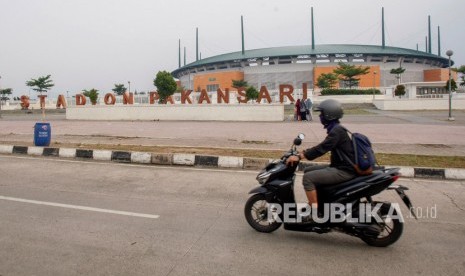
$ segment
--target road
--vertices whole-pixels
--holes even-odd
[[[23,157],[0,155],[0,275],[262,275],[306,275],[317,274],[334,275],[338,274],[363,275],[369,274],[394,275],[420,274],[425,275],[463,275],[465,271],[463,252],[465,245],[465,182],[428,181],[401,179],[400,183],[411,188],[409,194],[415,206],[421,208],[423,217],[417,221],[408,217],[406,208],[402,207],[406,222],[403,235],[397,243],[387,248],[374,248],[353,237],[338,233],[324,234],[287,232],[281,229],[271,234],[258,233],[248,226],[243,216],[243,206],[249,190],[255,186],[255,172],[218,170],[181,167],[160,167]],[[393,192],[385,192],[379,199],[401,202]],[[297,184],[296,197],[302,201],[304,197],[301,187]],[[437,215],[425,213],[436,207]]]

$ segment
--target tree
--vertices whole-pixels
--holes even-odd
[[[11,88],[8,88],[4,89],[0,89],[0,101],[1,101],[0,103],[6,101],[10,99],[10,98],[7,96],[12,94],[12,90]]]
[[[154,80],[154,84],[157,88],[159,96],[159,103],[164,103],[166,104],[168,97],[169,97],[174,94],[177,88],[177,84],[176,82],[170,73],[166,71],[159,71],[156,76]]]
[[[11,88],[7,88],[5,89],[0,89],[0,112],[1,112],[2,102],[10,99],[9,98],[7,95],[11,95],[12,94],[12,90]],[[0,119],[1,117],[1,113],[0,114]]]
[[[461,81],[460,86],[465,86],[465,65],[462,65],[462,66],[454,70],[455,71],[461,74],[462,75],[461,78],[462,83]]]
[[[399,67],[397,68],[395,68],[391,69],[390,73],[396,75],[397,81],[398,79],[398,84],[400,84],[401,80],[401,73],[402,75],[405,71],[405,68]]]
[[[126,92],[127,88],[123,85],[125,84],[114,84],[115,87],[111,90],[117,95],[122,95]]]
[[[246,89],[246,95],[247,101],[251,100],[255,100],[258,99],[259,93],[259,92],[255,87],[251,86]]]
[[[185,90],[185,87],[181,85],[178,85],[176,89],[175,93],[180,93]]]
[[[83,95],[87,97],[89,97],[90,101],[91,101],[92,105],[96,105],[99,93],[98,94],[98,90],[94,89],[87,90],[83,90]]]
[[[404,96],[406,92],[405,90],[405,86],[403,85],[397,85],[394,92],[395,96],[399,96],[399,98],[403,96],[403,94]]]
[[[43,76],[36,79],[30,79],[32,80],[26,82],[26,86],[32,87],[33,90],[37,92],[42,96],[42,93],[46,93],[49,90],[54,86],[53,81],[49,78],[51,78],[51,75],[46,75],[48,76]],[[45,120],[45,108],[46,107],[42,108],[42,119]]]
[[[248,87],[248,85],[247,81],[241,80],[232,80],[232,86],[233,88],[237,88]]]
[[[335,84],[336,85],[338,78],[336,74],[332,73],[322,73],[317,79],[317,86],[323,89],[325,89],[330,88],[328,89],[334,88]]]
[[[54,85],[52,80],[50,79],[51,75],[48,75],[44,77],[40,77],[37,79],[30,79],[32,80],[26,82],[26,85],[30,87],[32,87],[32,89],[40,94],[48,92]]]
[[[361,79],[356,77],[363,75],[364,75],[369,73],[370,69],[371,68],[367,66],[365,67],[352,65],[343,63],[344,62],[339,62],[338,66],[333,72],[338,75],[339,75],[339,79],[343,81],[347,85],[348,85],[350,89],[358,84],[360,80]]]
[[[456,91],[457,89],[457,84],[454,79],[451,79],[450,85],[451,87],[451,91]],[[445,87],[446,90],[449,91],[449,80],[447,80]]]

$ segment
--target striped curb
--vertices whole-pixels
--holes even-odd
[[[195,155],[191,154],[173,154],[173,164],[175,165],[179,165],[194,166],[195,164]]]
[[[152,164],[161,165],[173,165],[173,154],[157,154],[153,153],[152,156],[151,162]]]
[[[94,160],[103,161],[111,161],[112,155],[112,151],[106,150],[94,150],[93,153],[93,158]]]
[[[61,150],[58,148],[44,148],[43,152],[43,156],[48,156],[57,157],[59,156],[59,152]]]
[[[32,155],[39,156],[43,155],[44,149],[45,148],[39,147],[28,147],[27,152],[27,154]]]
[[[13,146],[13,152],[11,153],[16,154],[27,154],[28,150],[28,147],[20,146]]]
[[[0,154],[11,154],[13,150],[13,146],[7,145],[0,145]]]
[[[112,151],[111,161],[113,161],[123,163],[130,163],[131,161],[131,152],[119,151]]]
[[[219,156],[218,161],[218,167],[223,168],[243,168],[243,158],[239,157],[233,157],[223,156]]]
[[[70,148],[60,148],[58,149],[59,153],[58,157],[71,158],[75,158],[76,156],[76,149]]]
[[[132,152],[131,155],[131,163],[147,164],[151,164],[152,155],[150,153],[144,152]]]
[[[76,158],[93,159],[93,150],[86,150],[80,149],[76,149],[76,155],[75,153]]]
[[[72,148],[34,147],[6,145],[0,145],[0,154],[9,154],[39,156],[53,157],[72,158],[88,160],[109,161],[121,163],[147,164],[160,165],[176,165],[202,167],[217,168],[246,169],[244,170],[260,170],[273,161],[273,159],[223,156],[217,156],[186,154],[166,154],[142,152],[100,150],[78,149]],[[442,180],[465,180],[465,169],[451,168],[421,168],[401,166],[393,166],[389,165],[384,167],[398,167],[403,177]],[[302,171],[309,166],[321,165],[327,163],[313,162],[301,162],[297,171]]]
[[[218,163],[219,157],[217,156],[207,156],[195,155],[195,161],[194,166],[213,167],[218,167]]]

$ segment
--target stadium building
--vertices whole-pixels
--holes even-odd
[[[324,73],[330,73],[337,67],[339,62],[370,67],[370,72],[362,76],[359,83],[360,88],[370,88],[374,87],[382,89],[396,85],[399,81],[394,74],[390,73],[391,69],[402,67],[406,70],[401,76],[401,83],[425,83],[427,84],[417,86],[415,93],[419,96],[430,93],[447,94],[446,90],[436,84],[429,87],[427,83],[439,83],[444,82],[448,79],[448,58],[441,56],[439,25],[438,29],[438,54],[433,54],[431,50],[431,24],[429,19],[429,31],[426,43],[427,51],[423,51],[389,46],[385,46],[384,23],[384,8],[382,12],[382,43],[378,45],[316,45],[314,41],[313,12],[312,8],[312,45],[268,48],[249,50],[244,50],[244,35],[242,35],[242,51],[223,54],[202,59],[198,59],[198,46],[197,50],[197,61],[181,66],[181,52],[179,47],[179,68],[172,72],[173,76],[178,79],[184,88],[195,91],[205,90],[209,92],[232,87],[232,80],[246,80],[248,84],[258,88],[265,85],[269,91],[277,90],[281,84],[288,84],[300,89],[304,83],[310,90],[317,89],[316,83],[319,76]],[[340,82],[337,86],[342,87],[344,83]]]

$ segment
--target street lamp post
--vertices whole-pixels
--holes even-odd
[[[452,100],[451,81],[451,56],[453,55],[453,51],[452,50],[448,50],[446,53],[446,54],[448,57],[449,76],[448,80],[449,104],[449,115],[448,119],[449,121],[453,121],[455,120],[452,116]]]
[[[375,100],[375,94],[376,80],[376,76],[377,72],[375,70],[373,73],[373,100]]]
[[[130,87],[130,83],[132,82],[128,81],[128,92],[130,93],[131,92]]]

